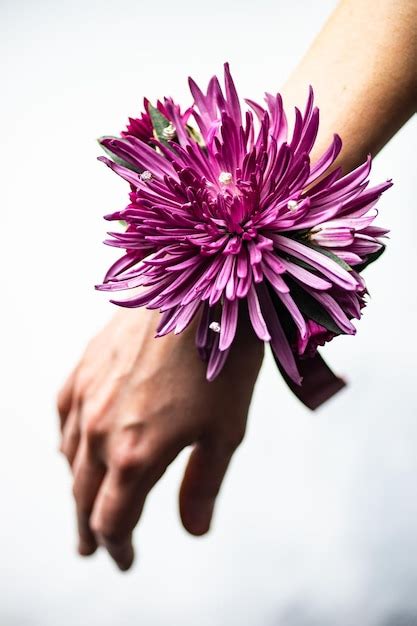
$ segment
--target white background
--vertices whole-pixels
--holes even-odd
[[[100,216],[124,205],[127,186],[95,159],[99,152],[94,137],[119,132],[128,116],[139,112],[142,97],[169,94],[188,105],[186,78],[189,73],[203,84],[229,60],[241,95],[261,99],[263,90],[278,90],[335,4],[329,0],[318,3],[258,0],[197,2],[80,0],[1,0],[0,7],[1,98],[0,103],[1,334],[0,545],[0,626],[168,626],[415,626],[417,622],[417,452],[415,242],[416,225],[412,158],[416,137],[416,121],[407,124],[376,160],[372,176],[375,183],[392,176],[396,184],[382,200],[379,222],[393,230],[387,254],[365,273],[373,297],[355,338],[340,338],[324,351],[330,364],[350,379],[350,387],[315,414],[308,413],[288,392],[269,359],[265,364],[255,393],[246,440],[236,455],[222,492],[212,533],[203,539],[191,538],[180,526],[177,510],[177,490],[188,452],[180,456],[151,494],[136,535],[139,560],[131,573],[122,576],[102,553],[86,561],[75,555],[75,535],[70,475],[57,450],[58,438],[54,402],[56,391],[88,340],[111,314],[111,305],[93,289],[114,255],[101,242],[107,226]]]

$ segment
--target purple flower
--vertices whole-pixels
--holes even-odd
[[[114,160],[100,159],[132,185],[128,207],[105,217],[110,220],[124,220],[127,224],[125,232],[111,232],[107,244],[125,249],[125,254],[109,269],[99,290],[135,290],[130,299],[111,301],[125,307],[144,306],[162,311],[157,336],[183,331],[197,314],[199,318],[196,343],[202,358],[208,361],[207,377],[210,381],[220,372],[232,344],[242,306],[247,306],[252,326],[260,340],[269,342],[283,370],[296,384],[302,384],[295,356],[313,354],[318,346],[338,334],[355,334],[352,318],[360,319],[366,286],[359,272],[385,249],[380,239],[387,231],[370,225],[376,216],[375,205],[382,192],[392,185],[390,181],[368,188],[371,159],[344,176],[339,168],[329,171],[341,149],[342,142],[336,134],[330,146],[313,165],[308,158],[318,131],[319,113],[310,90],[304,113],[296,109],[294,126],[290,136],[280,94],[265,94],[266,108],[247,99],[248,110],[242,116],[241,105],[226,63],[224,92],[215,76],[204,94],[192,79],[188,80],[195,105],[183,115],[171,98],[154,108],[145,101],[146,113],[138,120],[132,120],[121,138],[102,138],[101,143]],[[187,123],[192,115],[197,129]]]
[[[128,124],[125,131],[120,132],[122,137],[126,137],[133,136],[146,143],[150,143],[154,136],[154,129],[152,117],[152,106],[147,98],[144,98],[143,104],[145,111],[140,114],[140,117],[136,118],[129,118]],[[170,114],[174,105],[173,100],[165,97],[165,104],[158,100],[156,110],[156,115],[158,112],[163,115],[165,119],[171,122],[173,121]],[[186,124],[189,117],[192,112],[192,106],[183,114],[179,113],[182,125]]]
[[[335,335],[335,334],[312,320],[306,320],[307,332],[304,338],[298,337],[297,345],[296,347],[298,354],[308,356],[314,356],[318,346],[323,346],[326,342],[331,340]]]

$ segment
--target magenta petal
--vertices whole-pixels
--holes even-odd
[[[275,273],[267,263],[262,263],[262,270],[265,277],[271,284],[277,292],[288,293],[290,290],[284,279],[280,275]]]
[[[251,99],[245,98],[245,102],[251,107],[257,116],[260,122],[263,118],[265,113],[265,109],[260,105]]]
[[[111,280],[117,276],[121,273],[126,271],[132,267],[140,261],[140,259],[136,253],[129,252],[125,255],[112,264],[108,270],[104,278],[105,283]]]
[[[117,164],[112,161],[108,158],[103,156],[101,156],[96,159],[104,163],[111,169],[116,173],[123,178],[128,182],[135,186],[138,186],[139,178],[138,174],[127,168]]]
[[[269,294],[265,285],[262,283],[257,286],[258,293],[262,308],[262,311],[266,319],[271,336],[271,346],[277,358],[281,364],[284,370],[288,375],[296,384],[300,385],[302,381],[301,377],[298,371],[293,352],[288,341],[273,305]]]
[[[307,329],[305,320],[298,307],[294,301],[290,294],[277,292],[279,298],[288,310],[298,329],[301,337],[304,338],[307,334]]]
[[[309,178],[306,182],[307,186],[313,181],[321,176],[330,166],[336,159],[342,147],[342,142],[340,137],[335,133],[332,143],[326,152],[322,156],[315,164],[311,169]]]
[[[193,96],[195,104],[199,111],[200,115],[200,130],[205,134],[211,122],[211,115],[206,103],[207,98],[204,95],[201,90],[195,82],[190,76],[189,79],[189,84],[190,90]]]
[[[328,225],[324,226],[320,226],[310,232],[310,241],[311,241],[320,246],[334,248],[345,247],[351,245],[354,240],[354,233],[353,229],[343,226],[333,227]]]
[[[144,291],[139,294],[125,300],[109,300],[113,303],[125,308],[136,308],[136,307],[148,305],[150,301],[155,295],[160,293],[160,287],[156,285],[153,289]]]
[[[329,278],[334,283],[348,290],[355,290],[357,287],[357,282],[351,274],[331,259],[317,251],[299,242],[277,234],[274,238],[276,245],[282,250],[299,258],[322,272],[326,278]]]
[[[135,137],[131,136],[123,139],[105,139],[101,142],[115,154],[121,158],[139,167],[144,170],[148,170],[162,177],[164,174],[171,175],[175,175],[175,171],[170,163],[149,146]]]
[[[169,309],[161,314],[161,320],[156,330],[156,337],[160,337],[174,331],[179,316],[181,311],[180,307],[176,306]]]
[[[362,263],[362,259],[359,255],[352,253],[350,250],[340,249],[337,252],[338,257],[351,266],[356,265]]]
[[[277,311],[288,319],[281,306],[274,308],[275,294],[293,319],[291,342],[297,343],[307,355],[328,337],[327,331],[305,316],[310,304],[312,315],[316,307],[307,294],[316,299],[344,334],[355,333],[351,320],[361,316],[366,292],[365,280],[351,267],[362,268],[381,248],[386,229],[373,225],[379,196],[391,185],[391,181],[369,187],[370,160],[344,175],[339,167],[331,171],[341,148],[341,139],[336,135],[326,151],[312,165],[310,155],[318,130],[319,114],[311,87],[305,108],[296,109],[292,135],[288,140],[288,124],[280,94],[265,93],[265,108],[252,100],[245,100],[251,110],[243,111],[227,62],[224,67],[224,90],[215,75],[203,91],[191,78],[188,83],[195,103],[183,113],[171,97],[157,101],[157,109],[173,126],[158,130],[156,140],[148,100],[144,100],[144,112],[131,117],[127,129],[117,138],[104,137],[101,142],[118,163],[104,157],[99,159],[128,182],[130,189],[128,205],[105,216],[109,220],[123,220],[127,226],[124,233],[113,228],[105,242],[124,251],[122,258],[112,265],[98,289],[111,292],[135,288],[135,295],[116,304],[127,307],[145,306],[162,314],[157,334],[180,333],[199,315],[196,343],[201,356],[208,364],[207,376],[210,380],[220,372],[237,331],[239,300],[246,299],[251,323],[257,336],[263,341],[270,341],[277,361],[298,385],[301,380],[291,346]],[[221,311],[220,332],[216,334],[216,325],[209,330],[215,311]],[[305,290],[305,300],[298,299],[298,289]]]
[[[180,307],[180,313],[178,317],[174,332],[176,334],[181,333],[189,324],[193,318],[196,314],[201,305],[201,300],[197,299],[193,302],[192,302],[187,305]]]
[[[323,292],[316,292],[307,288],[305,288],[328,312],[342,331],[347,334],[355,334],[356,330],[339,304],[330,294]]]
[[[251,322],[256,334],[261,340],[265,341],[269,341],[271,338],[261,311],[257,294],[253,284],[249,289],[247,297],[248,299],[248,306],[249,314]]]
[[[219,336],[217,335],[212,347],[208,363],[206,377],[208,381],[212,381],[218,376],[222,369],[226,361],[230,348],[226,350],[222,351],[219,348]]]
[[[198,348],[202,348],[206,346],[207,342],[207,338],[209,330],[210,308],[208,303],[202,303],[202,311],[196,334],[196,345]]]
[[[232,118],[235,124],[239,127],[241,124],[241,110],[238,95],[232,78],[230,72],[229,64],[225,62],[224,66],[225,82],[227,102],[228,112]]]
[[[238,300],[231,300],[225,299],[222,311],[219,350],[223,351],[229,348],[232,343],[235,336],[237,326],[239,305]]]
[[[315,289],[324,290],[329,289],[332,285],[332,283],[317,276],[311,272],[300,266],[286,259],[282,259],[281,261],[284,267],[288,272],[290,274],[299,280],[303,283],[310,286]]]

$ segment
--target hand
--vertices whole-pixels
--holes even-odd
[[[159,314],[145,309],[119,311],[108,325],[89,344],[80,362],[65,384],[57,399],[62,435],[61,449],[71,465],[74,480],[73,489],[77,511],[80,555],[91,555],[99,544],[105,547],[120,569],[127,570],[133,562],[132,532],[140,517],[148,493],[180,451],[188,445],[194,444],[180,490],[180,513],[184,527],[194,535],[205,534],[209,529],[216,497],[232,456],[244,436],[249,405],[263,355],[263,346],[250,330],[249,322],[243,320],[223,371],[215,381],[208,383],[205,378],[206,365],[200,359],[194,344],[195,329],[194,324],[179,335],[154,338]]]

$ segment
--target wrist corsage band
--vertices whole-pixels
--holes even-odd
[[[265,94],[266,108],[249,99],[244,114],[228,67],[225,63],[224,91],[216,76],[210,80],[206,94],[189,78],[194,104],[183,112],[170,97],[158,102],[156,108],[145,98],[142,116],[132,119],[120,137],[104,137],[98,140],[110,158],[99,158],[131,185],[128,207],[104,217],[125,223],[124,232],[110,232],[106,244],[124,249],[124,255],[111,266],[98,290],[113,291],[136,289],[132,298],[111,301],[121,306],[157,309],[162,313],[156,336],[182,332],[198,314],[196,346],[207,365],[207,380],[212,380],[220,373],[234,340],[241,302],[246,302],[250,321],[259,340],[270,343],[278,367],[294,392],[309,408],[316,408],[345,384],[328,369],[316,350],[337,335],[356,334],[352,319],[360,319],[367,291],[360,272],[386,249],[381,239],[388,231],[372,224],[377,214],[375,206],[382,192],[392,186],[390,181],[368,188],[371,159],[344,176],[340,168],[332,168],[343,144],[336,134],[330,146],[312,165],[309,158],[319,127],[319,112],[310,89],[304,113],[295,108],[295,122],[290,136],[280,95]]]

